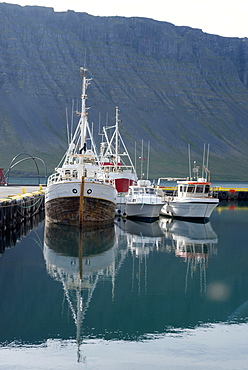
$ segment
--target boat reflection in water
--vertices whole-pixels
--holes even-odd
[[[112,227],[96,230],[90,230],[81,232],[76,228],[46,223],[45,230],[44,254],[47,271],[53,279],[61,283],[64,291],[64,296],[68,303],[77,330],[76,339],[78,351],[78,361],[82,360],[81,351],[83,338],[128,339],[146,338],[147,333],[161,332],[171,332],[172,328],[192,326],[192,318],[182,319],[180,312],[168,309],[176,304],[178,307],[192,305],[193,293],[196,311],[202,295],[197,288],[200,280],[202,293],[205,286],[205,272],[209,256],[217,251],[213,248],[217,242],[217,237],[210,223],[204,224],[186,222],[170,219],[164,219],[151,223],[129,220],[119,218]],[[185,269],[179,262],[178,257],[183,258],[187,265]],[[143,318],[137,313],[141,303],[143,308]],[[193,322],[196,326],[199,318],[196,313]],[[200,270],[200,279],[194,274]],[[129,316],[128,312],[132,312],[132,321]],[[185,291],[189,297],[186,300]],[[152,305],[152,311],[148,308]]]
[[[129,219],[119,219],[119,222],[116,223],[118,227],[125,232],[127,241],[127,245],[129,250],[136,255],[148,255],[150,251],[159,250],[160,246],[161,248],[162,239],[164,235],[157,221],[151,222],[134,221]]]
[[[132,272],[130,276],[132,283],[131,282],[132,292],[135,292],[135,287],[137,287],[137,294],[140,295],[141,291],[147,296],[148,290],[147,284],[148,280],[148,260],[150,253],[156,253],[161,251],[164,237],[164,234],[159,226],[158,221],[150,222],[135,221],[128,219],[119,219],[119,221],[117,224],[117,234],[124,233],[126,240],[127,251],[131,254],[132,258]]]
[[[81,231],[77,228],[69,226],[46,223],[45,227],[44,250],[44,256],[46,264],[46,268],[51,277],[60,282],[63,286],[64,294],[69,306],[76,326],[77,332],[76,338],[78,346],[78,361],[81,362],[80,351],[82,324],[83,320],[90,303],[92,296],[98,281],[103,278],[111,278],[115,270],[115,256],[116,252],[115,243],[115,233],[114,224],[102,229],[92,230],[92,229]]]
[[[172,244],[172,248],[175,252],[175,256],[183,258],[187,265],[186,280],[185,291],[187,291],[189,273],[192,279],[194,274],[199,266],[200,275],[201,293],[206,292],[206,269],[209,257],[217,253],[216,245],[218,242],[218,238],[212,227],[210,222],[204,223],[167,219],[169,218],[160,218],[159,224],[166,237],[171,239]]]

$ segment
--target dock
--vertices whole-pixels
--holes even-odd
[[[33,217],[39,212],[43,210],[44,212],[44,201],[45,189],[42,185],[32,186],[20,186],[11,185],[7,186],[0,186],[0,232],[1,232],[8,228],[13,228],[19,223],[25,222],[29,219]]]
[[[42,186],[22,186],[12,185],[5,186],[0,186],[0,256],[2,255],[6,248],[11,248],[23,237],[29,234],[30,231],[41,222],[44,218],[45,206],[44,208],[45,188]]]
[[[214,196],[216,194],[220,201],[223,200],[248,200],[248,188],[232,188],[218,187],[217,187],[210,188],[211,191]]]

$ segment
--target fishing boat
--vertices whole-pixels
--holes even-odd
[[[137,185],[129,186],[129,191],[127,195],[126,194],[125,210],[124,214],[129,218],[137,218],[151,221],[159,218],[160,211],[164,204],[161,197],[157,195],[154,187],[149,180],[138,180]]]
[[[161,210],[161,215],[173,217],[178,218],[183,218],[196,219],[207,220],[209,219],[214,209],[219,203],[219,199],[215,198],[210,195],[210,183],[206,181],[206,179],[200,178],[196,181],[191,181],[187,180],[183,181],[177,181],[177,196],[168,196],[164,198],[165,203]]]
[[[211,176],[206,166],[205,169],[205,177],[198,177],[199,166],[196,166],[196,162],[194,162],[194,169],[193,167],[194,176],[193,180],[187,179],[177,181],[177,190],[174,195],[168,196],[164,196],[165,203],[161,210],[161,215],[177,218],[189,219],[194,220],[205,221],[209,220],[212,212],[219,203],[219,199],[211,196],[210,189],[210,177],[207,181],[207,174]]]
[[[106,181],[104,173],[99,163],[96,148],[88,122],[87,117],[86,98],[87,100],[86,90],[88,86],[92,81],[86,78],[86,68],[81,68],[82,85],[81,108],[80,118],[74,134],[69,144],[68,149],[61,161],[62,165],[60,165],[55,169],[55,173],[48,178],[47,187],[45,195],[45,209],[46,219],[48,222],[57,223],[82,227],[90,224],[101,225],[113,222],[115,216],[117,192],[114,186],[110,181]]]
[[[100,147],[100,164],[104,171],[105,176],[107,176],[110,180],[114,182],[118,195],[123,195],[127,193],[130,186],[136,183],[138,178],[133,164],[119,130],[119,109],[120,108],[116,107],[115,112],[115,125],[111,126],[103,126],[103,140]]]

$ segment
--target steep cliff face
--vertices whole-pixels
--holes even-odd
[[[89,120],[95,122],[95,132],[98,131],[99,115],[103,126],[108,116],[108,123],[114,122],[114,111],[117,104],[121,110],[121,132],[130,151],[134,155],[135,140],[139,151],[142,138],[145,144],[151,142],[151,164],[150,176],[166,175],[187,176],[187,147],[190,142],[193,159],[200,160],[204,143],[210,144],[210,167],[214,178],[218,176],[223,179],[245,179],[247,168],[246,161],[248,150],[248,39],[228,38],[205,34],[201,30],[175,26],[169,23],[140,18],[104,17],[94,17],[85,13],[66,12],[57,14],[51,8],[33,7],[21,7],[16,5],[0,4],[0,165],[6,168],[14,155],[24,151],[42,157],[46,162],[50,171],[54,168],[67,147],[65,109],[71,112],[73,100],[75,108],[80,97],[81,85],[79,68],[86,63],[89,77],[94,79],[88,91],[88,105],[93,106],[89,112]]]

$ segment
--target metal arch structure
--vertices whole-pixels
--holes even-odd
[[[39,167],[37,163],[37,160],[41,161],[43,163],[45,175],[45,179],[47,179],[47,170],[45,162],[40,158],[39,157],[35,157],[29,154],[24,152],[25,153],[20,153],[13,158],[5,175],[6,182],[8,185],[9,179],[10,171],[16,166],[24,161],[32,159],[34,161],[37,171],[39,181],[40,183],[40,174]],[[23,156],[24,155],[28,156],[27,157],[20,160],[15,163],[16,159],[21,156]]]

